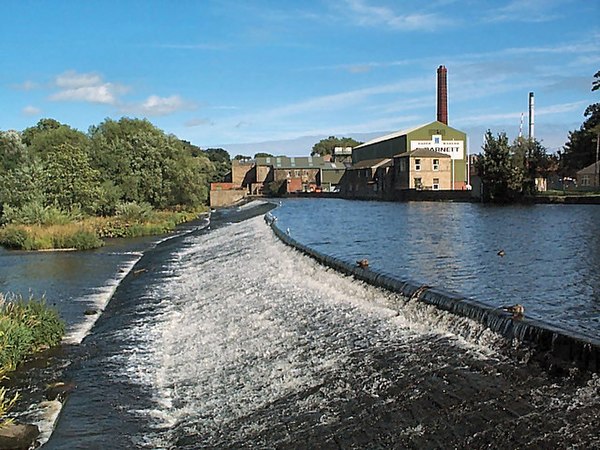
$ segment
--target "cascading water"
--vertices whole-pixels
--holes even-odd
[[[191,235],[151,251],[138,262],[139,275],[130,275],[118,289],[92,334],[85,339],[70,372],[77,385],[46,448],[308,448],[327,447],[358,448],[458,448],[506,447],[537,448],[549,445],[592,447],[600,444],[596,425],[600,415],[599,378],[552,380],[545,372],[515,361],[499,350],[502,339],[473,322],[365,284],[327,268],[279,242],[260,217]],[[474,332],[465,339],[453,333],[457,319]]]

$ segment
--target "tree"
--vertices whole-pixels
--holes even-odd
[[[182,204],[189,207],[196,207],[208,199],[207,180],[215,170],[211,161],[201,152],[195,156],[190,150],[191,144],[186,145],[175,136],[166,134],[146,120],[122,118],[118,121],[107,119],[97,126],[90,127],[89,133],[91,141],[91,154],[94,168],[99,169],[102,179],[112,181],[112,200],[115,193],[120,193],[120,202],[148,203],[155,208],[167,208]],[[198,170],[197,174],[189,172]]]
[[[351,138],[341,137],[343,138],[338,138],[334,136],[331,136],[326,139],[323,139],[314,145],[311,152],[311,156],[319,155],[321,156],[328,155],[332,155],[335,147],[355,147],[361,143]]]
[[[230,175],[231,171],[231,159],[229,153],[225,150],[221,148],[208,148],[204,153],[207,157],[213,164],[215,169],[213,174],[210,178],[209,182],[223,182],[227,181],[226,178]]]
[[[521,188],[521,192],[526,195],[536,195],[536,190],[535,179],[541,177],[546,177],[553,165],[553,160],[546,154],[546,149],[538,140],[519,137],[513,143],[510,149],[512,157],[512,164],[514,169],[519,171],[522,175]]]
[[[600,70],[594,74],[594,76],[595,80],[592,83],[592,91],[595,91],[600,89]]]
[[[20,133],[13,130],[7,131],[0,131],[0,173],[4,173],[15,169],[24,163],[26,147],[22,141]]]
[[[71,211],[75,209],[81,209],[91,214],[97,213],[98,207],[97,200],[100,196],[100,190],[99,171],[91,167],[88,154],[85,148],[75,146],[67,142],[47,150],[47,158],[42,175],[44,183],[44,193],[47,204],[57,207],[64,211]]]
[[[275,156],[269,153],[261,152],[259,152],[254,155],[254,158],[265,157],[273,157]]]
[[[36,135],[39,133],[58,128],[62,125],[59,121],[49,118],[44,118],[39,120],[36,126],[27,128],[22,132],[22,138],[23,142],[27,145],[31,145]]]
[[[504,132],[498,134],[495,139],[490,130],[486,132],[483,148],[484,154],[476,161],[476,168],[483,184],[483,200],[498,203],[503,203],[516,200],[521,194],[522,190],[523,172],[521,168],[516,166],[511,155],[511,150],[508,143],[508,138]]]
[[[596,127],[600,126],[600,103],[595,103],[587,107],[584,113],[585,120],[579,130],[569,132],[568,140],[559,154],[560,167],[560,171],[563,175],[574,176],[577,171],[592,164],[596,161],[596,145],[594,141],[598,136],[596,131]],[[594,75],[595,79],[592,84],[592,91],[600,90],[600,70]]]

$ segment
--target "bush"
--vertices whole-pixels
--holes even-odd
[[[153,209],[151,205],[145,202],[138,203],[136,202],[130,202],[126,203],[121,203],[116,206],[116,216],[121,219],[128,222],[142,222],[151,220],[153,216]]]
[[[19,208],[12,207],[5,204],[3,218],[4,223],[28,225],[65,225],[81,218],[82,215],[80,210],[76,209],[70,213],[66,212],[55,206],[43,206],[41,202],[37,201],[32,201]]]
[[[63,246],[59,247],[55,244],[55,248],[75,248],[79,250],[87,250],[102,247],[104,243],[96,234],[95,232],[87,230],[81,229],[73,234],[69,235],[65,241]]]
[[[92,227],[79,224],[70,223],[65,225],[42,226],[36,225],[29,226],[21,225],[7,225],[0,229],[0,245],[11,249],[32,250],[55,249],[65,249],[72,248],[80,250],[85,250],[102,247],[104,243],[95,232]]]
[[[17,228],[13,226],[9,226],[2,229],[0,229],[0,245],[10,249],[24,249],[26,245],[28,238],[28,233],[23,229]]]

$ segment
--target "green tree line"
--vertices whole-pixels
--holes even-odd
[[[124,118],[117,120],[107,119],[98,125],[91,126],[86,134],[52,119],[42,119],[37,124],[22,131],[0,131],[0,202],[3,220],[7,222],[6,211],[14,213],[23,210],[54,208],[69,214],[99,216],[114,215],[119,205],[131,203],[146,204],[155,209],[168,209],[172,208],[195,209],[207,203],[210,181],[221,181],[230,168],[229,154],[223,149],[210,149],[206,151],[161,130],[147,120]]]
[[[579,129],[569,132],[568,140],[565,145],[562,151],[559,152],[560,166],[560,171],[563,175],[570,176],[574,176],[577,171],[590,165],[596,162],[597,141],[600,137],[600,103],[597,102],[588,106],[584,112],[585,119]],[[594,78],[592,82],[591,91],[600,91],[600,70],[594,74]]]
[[[525,196],[536,195],[535,178],[546,177],[553,172],[565,176],[574,177],[577,171],[596,162],[597,142],[600,137],[600,103],[594,103],[586,108],[584,115],[585,119],[579,130],[569,132],[568,139],[563,148],[557,155],[549,155],[539,141],[533,139],[518,138],[511,145],[505,133],[500,133],[495,136],[488,129],[483,146],[483,152],[475,162],[476,168],[483,185],[483,200],[493,202],[508,202],[518,200]],[[591,91],[600,91],[600,70],[594,74]]]
[[[556,156],[547,154],[546,150],[538,140],[519,137],[511,145],[504,131],[495,136],[488,129],[483,146],[483,153],[475,162],[476,169],[483,185],[483,201],[500,203],[516,201],[525,196],[535,195],[536,191],[535,178],[546,178],[548,174],[556,169],[558,162]]]

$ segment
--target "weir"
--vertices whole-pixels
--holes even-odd
[[[559,329],[546,322],[525,317],[515,317],[501,309],[484,304],[474,299],[447,292],[437,287],[422,285],[412,281],[396,279],[393,275],[378,272],[351,264],[334,257],[323,254],[297,241],[277,226],[276,217],[269,212],[263,217],[274,233],[281,241],[318,261],[319,263],[372,285],[400,294],[408,299],[420,301],[456,315],[470,319],[499,334],[510,341],[532,352],[532,358],[551,372],[562,373],[573,367],[595,373],[600,373],[600,341],[591,339],[585,336]]]

